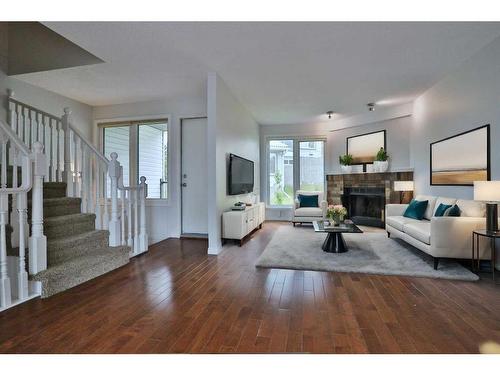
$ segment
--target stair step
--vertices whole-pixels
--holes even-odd
[[[63,182],[45,182],[43,185],[43,189],[44,199],[49,198],[58,198],[65,197],[66,195],[66,188],[67,184]]]
[[[44,199],[43,203],[44,209],[44,217],[46,218],[81,213],[81,198],[73,197],[62,197],[60,198],[50,198]]]
[[[80,256],[51,267],[44,271],[30,277],[31,280],[40,281],[42,285],[42,298],[46,298],[95,278],[122,266],[129,262],[129,256],[130,248],[121,246],[119,247],[108,247],[95,250],[83,256]]]
[[[93,231],[87,232],[71,236],[48,241],[47,242],[47,258],[48,266],[51,267],[76,257],[84,255],[97,249],[108,247],[109,242],[109,232],[105,230],[95,230]]]
[[[48,239],[50,240],[59,238],[72,236],[83,233],[93,231],[95,228],[95,222],[96,214],[81,213],[75,214],[51,217],[44,219],[44,232]]]

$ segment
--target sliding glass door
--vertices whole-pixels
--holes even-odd
[[[268,204],[272,206],[292,206],[294,202],[295,190],[318,191],[324,191],[324,149],[325,141],[316,139],[271,139],[268,143]]]

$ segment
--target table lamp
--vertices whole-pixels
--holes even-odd
[[[400,203],[408,203],[410,202],[412,197],[412,193],[414,189],[414,182],[412,181],[394,181],[394,191],[396,191],[400,192]]]
[[[474,181],[474,200],[486,201],[486,215],[487,219],[486,228],[487,231],[495,232],[498,231],[498,202],[500,202],[500,181]]]

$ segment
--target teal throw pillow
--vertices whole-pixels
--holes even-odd
[[[461,211],[459,207],[455,204],[445,212],[444,216],[456,217],[460,217],[461,215]]]
[[[413,199],[405,211],[403,215],[405,217],[411,218],[419,220],[422,220],[424,216],[428,203],[428,201],[418,201],[414,199]]]
[[[304,207],[317,207],[319,206],[318,201],[318,195],[305,195],[299,194],[298,197],[299,205],[301,208]]]
[[[448,205],[441,203],[437,208],[434,214],[435,217],[440,217],[445,215],[445,211],[451,207],[452,207],[452,205]]]

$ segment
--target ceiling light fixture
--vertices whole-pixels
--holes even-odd
[[[330,110],[331,111],[327,111],[326,114],[327,114],[329,119],[331,119],[334,113],[334,112]]]
[[[367,106],[369,111],[374,111],[375,109],[375,103],[368,103]]]

